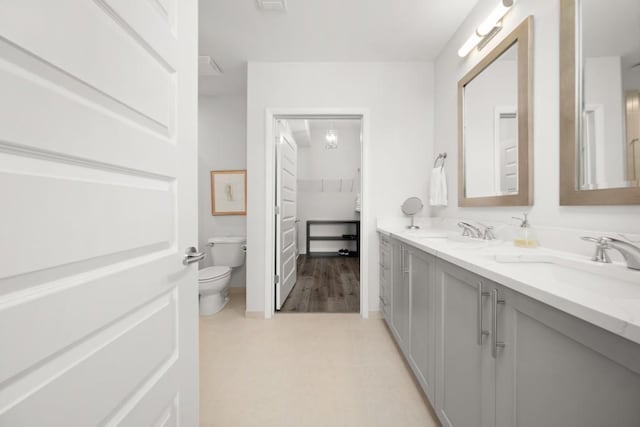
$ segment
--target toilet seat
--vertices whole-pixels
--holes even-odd
[[[231,271],[231,267],[227,266],[212,266],[199,270],[198,275],[198,282],[207,282],[220,279],[230,275]]]

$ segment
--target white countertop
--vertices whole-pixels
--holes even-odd
[[[423,237],[430,232],[434,236],[444,236],[448,231],[424,229],[419,232],[422,236],[408,230],[382,226],[377,231],[486,278],[634,342],[640,344],[640,271],[629,270],[622,264],[597,264],[584,256],[542,248],[530,249],[516,247],[510,242],[496,243],[479,241],[472,243],[464,243],[440,237]]]

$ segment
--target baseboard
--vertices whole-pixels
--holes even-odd
[[[245,311],[245,316],[246,318],[257,319],[264,319],[265,317],[263,312],[259,311]]]

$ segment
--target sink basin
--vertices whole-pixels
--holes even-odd
[[[503,241],[499,240],[486,240],[464,236],[456,233],[447,233],[447,239],[454,242],[463,244],[456,246],[456,249],[483,249],[483,248],[499,246],[503,244]]]
[[[505,250],[499,251],[485,251],[481,254],[502,264],[511,264],[527,274],[533,275],[541,281],[550,285],[564,287],[570,286],[595,293],[607,298],[640,299],[640,271],[632,270],[619,263],[605,264],[596,263],[585,257],[562,256],[541,250],[529,253],[524,251],[515,251],[511,253]]]
[[[551,263],[538,263],[534,265],[529,264],[528,270],[535,275],[537,279],[552,286],[565,287],[569,286],[575,288],[588,291],[608,299],[640,299],[640,274],[637,275],[638,282],[634,282],[601,274],[595,274],[589,271],[584,271],[568,266]]]

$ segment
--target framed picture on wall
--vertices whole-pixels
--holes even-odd
[[[223,170],[219,171],[211,171],[212,216],[233,215],[246,215],[247,206],[246,195],[247,186],[246,175],[246,170]]]

